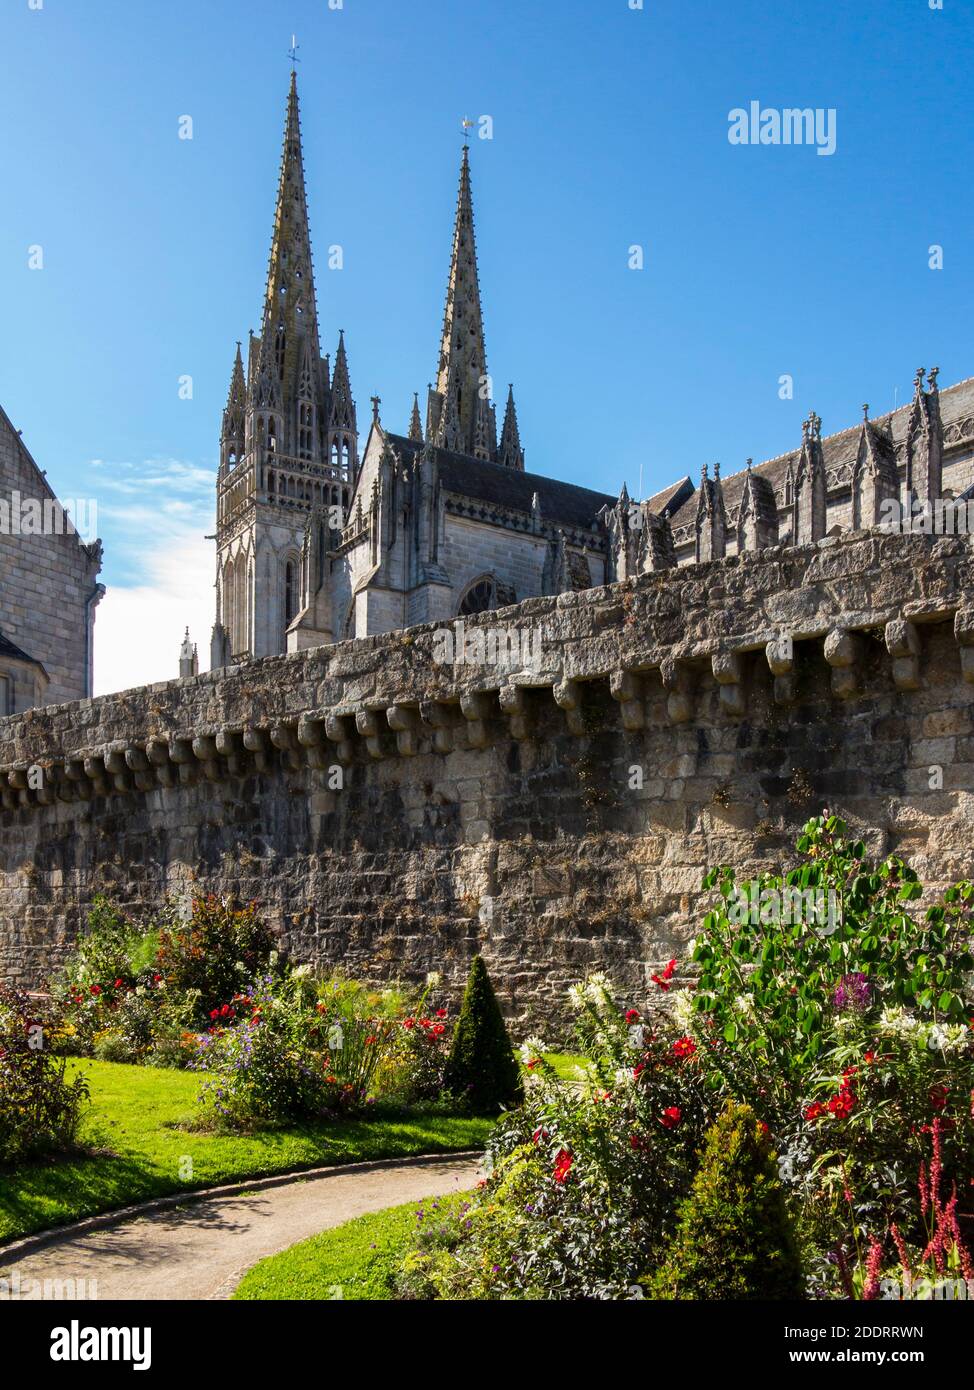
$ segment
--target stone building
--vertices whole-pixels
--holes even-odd
[[[499,436],[487,364],[475,239],[468,149],[463,150],[443,327],[435,380],[428,392],[424,422],[416,396],[407,430],[396,434],[381,424],[378,396],[362,456],[344,336],[339,332],[334,364],[321,354],[295,78],[292,74],[261,333],[250,337],[245,363],[238,346],[221,436],[217,529],[217,611],[211,665],[389,631],[409,624],[495,608],[530,596],[590,587],[605,580],[605,533],[598,512],[616,501],[605,494],[526,472],[512,387],[509,391]]]
[[[85,543],[5,413],[0,408],[0,717],[42,704],[55,704],[87,697],[92,693],[94,613],[105,588],[96,581],[101,567],[101,542]]]
[[[210,659],[213,667],[502,607],[526,598],[589,588],[642,573],[868,528],[884,521],[890,500],[914,508],[961,497],[974,482],[974,380],[940,391],[937,369],[917,372],[912,402],[883,415],[823,438],[821,418],[811,413],[795,450],[725,478],[705,466],[699,488],[687,476],[647,500],[633,501],[624,486],[618,498],[526,471],[513,392],[509,387],[500,435],[488,371],[467,147],[463,150],[442,335],[436,369],[423,412],[415,395],[408,427],[401,434],[382,424],[377,396],[362,456],[344,336],[339,332],[334,365],[321,355],[295,78],[292,74],[261,335],[251,335],[245,362],[238,347],[222,429],[218,497],[217,614]]]

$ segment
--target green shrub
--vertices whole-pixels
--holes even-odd
[[[444,1074],[444,1089],[474,1113],[487,1114],[518,1104],[522,1097],[520,1074],[509,1037],[482,957],[478,955],[473,959],[462,1004]]]
[[[156,966],[163,976],[167,992],[181,998],[194,997],[195,1023],[206,1028],[213,1011],[228,1003],[245,984],[267,968],[273,957],[275,943],[271,931],[261,919],[254,903],[241,908],[232,899],[209,896],[193,899],[188,921],[172,921],[161,931]]]
[[[799,1254],[766,1130],[749,1107],[731,1102],[707,1133],[700,1167],[680,1212],[678,1230],[663,1265],[648,1282],[652,1296],[658,1299],[704,1300],[804,1299],[805,1293]]]
[[[66,1061],[53,1053],[47,1043],[51,1030],[39,1019],[34,1006],[25,994],[0,983],[0,1164],[7,1165],[32,1157],[44,1156],[72,1148],[82,1109],[88,1098],[87,1084],[80,1075],[70,1082],[65,1079]]]

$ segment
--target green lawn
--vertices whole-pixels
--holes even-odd
[[[98,1153],[0,1171],[0,1242],[154,1197],[297,1168],[479,1148],[485,1144],[492,1122],[486,1119],[373,1112],[368,1118],[296,1124],[243,1136],[197,1133],[179,1127],[192,1122],[199,1077],[190,1073],[85,1060],[71,1063],[89,1077],[92,1101],[79,1136],[83,1146]]]
[[[576,1067],[588,1065],[588,1059],[580,1055],[556,1052],[544,1054],[545,1059],[553,1068],[559,1078],[568,1081],[577,1081]]]
[[[232,1297],[242,1300],[389,1300],[393,1291],[393,1280],[407,1251],[411,1248],[417,1227],[417,1213],[439,1218],[470,1194],[460,1193],[444,1198],[412,1202],[366,1215],[319,1234],[257,1264],[244,1277]]]

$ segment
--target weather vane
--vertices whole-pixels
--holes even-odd
[[[465,116],[462,121],[464,143],[469,144],[469,132],[475,122]]]
[[[297,62],[302,61],[297,57],[297,53],[300,46],[296,41],[296,36],[292,33],[292,40],[290,49],[288,51],[288,56],[290,57],[292,65],[292,71],[296,70],[295,66]]]

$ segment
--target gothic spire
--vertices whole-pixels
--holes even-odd
[[[246,388],[240,344],[238,341],[226,407],[223,413],[221,435],[221,469],[235,466],[242,458],[245,446],[246,416]]]
[[[436,386],[440,432],[445,418],[459,420],[459,449],[472,454],[475,450],[480,392],[487,373],[482,311],[477,263],[468,148],[464,146],[462,158],[452,251]],[[452,406],[448,413],[444,406],[452,392]]]
[[[524,452],[521,446],[517,416],[512,385],[510,385],[504,421],[502,428],[498,462],[517,471],[524,471]]]
[[[307,340],[312,362],[318,362],[320,352],[296,81],[296,74],[292,71],[262,323],[261,338],[273,350],[285,400],[291,399],[301,358],[299,349],[303,340]]]
[[[355,409],[351,391],[346,351],[344,341],[343,330],[340,330],[339,344],[337,349],[331,391],[331,408],[329,428],[355,429]]]
[[[411,415],[408,438],[411,440],[422,443],[424,439],[422,424],[418,401],[418,393],[414,393],[414,401]]]

